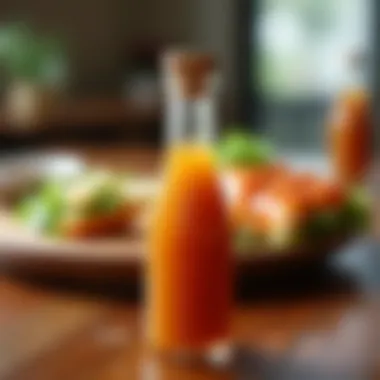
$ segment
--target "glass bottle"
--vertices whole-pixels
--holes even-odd
[[[214,58],[210,55],[197,52],[185,51],[167,53],[163,59],[163,72],[165,107],[165,142],[167,146],[177,142],[192,141],[199,143],[212,143],[216,136],[217,130],[217,97],[219,89],[219,75],[217,71]]]
[[[166,141],[168,145],[165,171],[162,191],[156,205],[149,236],[146,278],[147,344],[155,350],[183,359],[206,359],[225,360],[229,335],[232,299],[231,254],[227,219],[212,151],[208,145],[216,133],[214,89],[214,64],[211,56],[198,53],[180,52],[167,55],[164,61],[167,102],[167,120]]]
[[[370,99],[363,75],[363,57],[358,54],[351,56],[349,64],[350,69],[345,87],[338,96],[333,105],[332,111],[332,115],[328,123],[328,140],[331,162],[333,171],[337,178],[343,183],[349,185],[362,181],[366,175],[369,168],[371,156],[371,133],[372,131],[370,109]]]

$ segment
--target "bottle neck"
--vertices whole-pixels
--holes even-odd
[[[356,90],[363,91],[367,89],[369,84],[369,80],[365,62],[361,56],[354,56],[348,61],[348,65],[346,71],[346,78],[344,82],[345,89],[356,91]]]
[[[217,126],[216,113],[216,97],[219,86],[219,76],[215,68],[214,58],[207,54],[192,52],[179,52],[168,54],[163,58],[165,102],[165,141],[166,145],[181,142],[210,143],[214,142]]]
[[[357,70],[351,70],[345,83],[345,87],[346,89],[357,90],[363,90],[367,89],[368,81],[365,74],[363,70],[355,69]]]
[[[166,110],[165,141],[168,146],[179,142],[212,143],[215,141],[217,130],[217,122],[216,101],[215,96],[207,94],[201,97],[193,98],[184,98],[176,94],[167,95]]]

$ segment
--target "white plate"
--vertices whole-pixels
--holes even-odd
[[[85,166],[84,162],[79,156],[64,154],[38,154],[28,153],[30,154],[12,155],[2,158],[0,162],[0,194],[3,196],[13,192],[15,189],[19,189],[25,187],[42,178],[50,177],[53,178],[55,177],[60,178],[77,174],[84,170]]]
[[[109,239],[81,241],[63,241],[51,239],[34,234],[19,224],[14,222],[8,213],[0,210],[0,261],[2,265],[18,270],[52,276],[58,275],[67,277],[86,278],[118,278],[126,276],[139,274],[145,255],[145,247],[142,240],[131,236]],[[11,157],[3,161],[0,167],[0,193],[8,192],[17,187],[24,186],[32,181],[48,177],[61,176],[70,176],[81,172],[85,168],[85,164],[78,156],[64,155],[29,155],[16,158]],[[286,268],[296,265],[304,265],[323,260],[329,254],[335,251],[342,241],[322,243],[320,247],[300,247],[295,251],[278,253],[274,252],[256,252],[249,255],[237,256],[236,264],[240,272],[260,274],[268,271],[272,273],[278,268]],[[159,181],[151,177],[139,177],[129,183],[128,191],[135,197],[139,195],[143,198],[153,197],[159,185]]]

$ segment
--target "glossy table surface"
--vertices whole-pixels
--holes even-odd
[[[146,352],[142,335],[142,320],[143,302],[134,288],[127,284],[79,284],[57,279],[50,281],[10,276],[0,278],[0,379],[44,380],[89,379],[115,380],[134,379],[238,379],[237,374],[198,368],[188,368],[178,367],[166,361],[154,361]],[[233,314],[232,340],[238,345],[242,345],[262,354],[281,354],[287,351],[292,344],[306,334],[313,332],[334,330],[345,316],[366,303],[361,292],[350,280],[346,281],[327,270],[321,269],[318,273],[262,282],[249,281],[245,284],[238,285],[236,301]]]

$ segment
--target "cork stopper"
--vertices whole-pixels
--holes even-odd
[[[170,52],[165,55],[164,60],[169,74],[174,76],[178,82],[178,84],[181,96],[188,99],[200,97],[206,91],[207,85],[207,79],[216,67],[216,62],[213,56],[209,54],[195,51],[173,51],[175,52]]]

